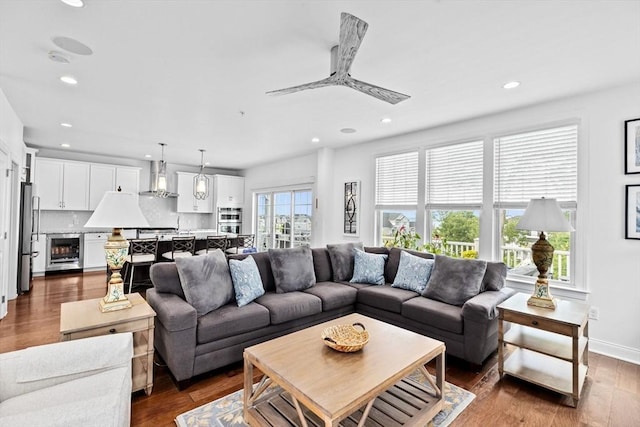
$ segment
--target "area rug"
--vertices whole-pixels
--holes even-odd
[[[177,416],[175,420],[178,427],[243,427],[247,426],[242,417],[243,405],[243,390],[238,391]],[[444,407],[427,426],[430,427],[447,427],[475,398],[474,394],[452,384],[445,382],[445,400]],[[429,381],[417,370],[409,377],[430,389]],[[272,385],[273,391],[277,391],[278,386]]]

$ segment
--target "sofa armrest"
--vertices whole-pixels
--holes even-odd
[[[498,313],[497,308],[498,305],[516,293],[514,289],[504,287],[499,291],[485,291],[468,300],[462,307],[462,315],[465,320],[469,320],[477,322],[486,322],[497,318]]]
[[[146,300],[156,313],[157,319],[163,324],[167,331],[174,332],[197,327],[197,313],[195,308],[177,295],[169,293],[161,293],[152,288],[147,290],[146,295]]]
[[[0,402],[13,397],[112,369],[126,367],[130,369],[133,352],[133,341],[131,332],[119,334],[99,336],[38,346],[3,354],[0,354]]]

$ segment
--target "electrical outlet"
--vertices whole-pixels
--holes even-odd
[[[599,308],[597,307],[592,307],[594,306],[590,307],[588,314],[589,319],[595,320],[599,320]]]

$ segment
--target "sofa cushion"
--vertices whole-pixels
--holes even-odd
[[[506,265],[502,262],[487,262],[487,268],[484,276],[482,282],[481,288],[481,292],[488,291],[498,291],[504,287],[506,281],[507,269]]]
[[[345,280],[347,281],[351,279],[353,275],[354,263],[354,248],[363,249],[363,245],[360,241],[355,243],[328,244],[327,247],[331,261],[333,273],[333,281],[341,281]]]
[[[458,334],[463,334],[463,325],[462,308],[460,307],[448,304],[438,301],[422,297],[417,297],[405,302],[402,307],[402,315],[407,318],[417,321],[436,328]]]
[[[486,261],[465,259],[458,259],[440,255],[436,255],[434,268],[428,283],[422,295],[428,298],[433,299],[457,306],[462,306],[466,301],[479,293],[484,275],[487,267]]]
[[[253,302],[240,307],[235,304],[228,304],[218,309],[198,318],[197,337],[197,342],[201,344],[251,331],[265,327],[270,324],[270,318],[268,308]]]
[[[397,273],[392,286],[403,289],[411,290],[418,293],[423,292],[430,277],[434,263],[434,259],[427,259],[413,255],[406,251],[402,251]]]
[[[317,282],[314,286],[308,289],[304,290],[304,292],[314,295],[321,299],[322,303],[322,310],[326,312],[335,309],[355,304],[357,296],[357,289],[353,287],[333,282]]]
[[[262,296],[265,292],[257,266],[253,257],[250,256],[242,260],[234,259],[229,259],[229,267],[232,279],[235,296],[238,307],[245,306],[260,296]]]
[[[311,248],[312,252],[314,271],[316,278],[316,282],[320,282],[331,281],[333,276],[333,272],[331,266],[331,261],[328,250],[325,248]]]
[[[183,299],[185,299],[185,295],[183,291],[178,272],[175,263],[171,262],[164,262],[151,265],[149,273],[151,281],[157,292],[166,293],[171,293],[179,296]]]
[[[277,293],[283,293],[295,291],[300,291],[312,287],[316,281],[313,264],[312,252],[309,246],[300,246],[300,247],[281,249],[269,249],[268,251]]]
[[[359,249],[354,249],[354,269],[352,278],[349,282],[356,283],[366,283],[376,285],[383,285],[385,282],[384,271],[385,263],[389,255],[367,253]]]
[[[280,294],[269,291],[255,301],[269,310],[270,316],[271,324],[279,324],[320,313],[322,312],[322,301],[318,297],[304,292],[295,291]]]
[[[420,295],[412,291],[396,288],[394,288],[388,285],[384,285],[380,286],[369,286],[358,289],[357,302],[395,313],[401,313],[402,309],[402,303],[410,299]]]
[[[187,302],[195,308],[199,317],[226,304],[233,299],[233,286],[226,258],[221,250],[217,249],[207,254],[193,257],[176,258],[176,266]]]
[[[385,277],[387,283],[392,283],[395,281],[395,277],[397,273],[400,260],[401,252],[407,252],[415,256],[427,259],[433,259],[434,255],[430,253],[417,251],[412,250],[393,247],[389,249],[389,257],[385,269]]]

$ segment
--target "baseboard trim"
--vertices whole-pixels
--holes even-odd
[[[633,348],[590,338],[589,341],[589,351],[625,361],[635,364],[640,365],[640,350]]]

